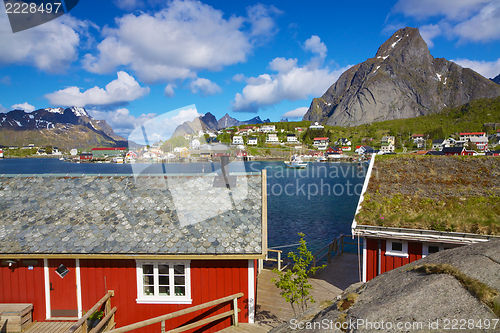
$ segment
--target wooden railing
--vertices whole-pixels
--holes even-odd
[[[220,314],[179,327],[168,331],[170,333],[174,333],[181,332],[225,318],[232,316],[233,318],[233,325],[238,327],[238,313],[239,311],[237,303],[237,299],[245,295],[241,292],[236,294],[205,303],[186,309],[178,311],[146,320],[109,331],[109,333],[120,333],[127,332],[161,322],[162,332],[165,332],[165,321],[174,318],[207,308],[216,305],[231,301],[233,301],[233,309]]]
[[[331,264],[332,254],[333,253],[337,254],[347,252],[345,249],[345,245],[359,245],[354,242],[346,242],[343,238],[350,238],[350,235],[341,235],[336,238],[331,242],[325,246],[316,253],[313,258],[313,262],[312,267],[316,267],[316,265],[320,263],[327,256],[327,262]],[[326,249],[327,251],[326,253],[322,254]]]
[[[268,253],[266,257],[266,259],[259,259],[258,262],[259,268],[258,266],[258,270],[259,274],[262,270],[264,265],[264,261],[277,262],[277,266],[278,270],[283,271],[286,267],[285,265],[283,268],[282,263],[284,262],[282,259],[282,250],[267,249]],[[270,257],[269,252],[278,254],[276,258],[274,258]]]
[[[116,307],[111,308],[111,297],[114,296],[114,292],[115,291],[111,290],[102,298],[89,310],[85,314],[85,315],[67,330],[66,333],[73,333],[81,327],[82,328],[81,333],[87,333],[91,332],[94,333],[98,333],[106,326],[103,332],[107,331],[115,326],[114,318],[114,314],[116,311]],[[105,307],[104,316],[101,320],[97,326],[89,331],[88,329],[87,322],[88,318],[96,311],[101,308],[101,307],[105,302]]]

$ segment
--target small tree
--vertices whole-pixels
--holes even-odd
[[[313,259],[313,255],[307,248],[303,233],[297,233],[301,237],[298,249],[299,253],[298,255],[293,252],[288,252],[288,257],[292,259],[294,263],[293,267],[285,272],[274,269],[273,271],[278,274],[279,280],[273,278],[272,281],[277,287],[281,289],[280,295],[285,298],[285,300],[291,304],[295,316],[297,316],[296,307],[297,304],[302,313],[307,307],[307,302],[314,303],[315,302],[311,294],[310,296],[309,290],[313,289],[312,285],[308,283],[308,278],[309,274],[314,274],[317,270],[326,266],[326,265],[315,267],[309,267]]]

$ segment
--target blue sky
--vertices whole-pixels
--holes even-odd
[[[475,0],[323,1],[214,1],[116,0],[104,1],[80,0],[79,4],[68,14],[48,23],[22,32],[12,33],[4,8],[0,6],[0,113],[16,108],[30,111],[41,108],[78,106],[85,107],[96,119],[104,119],[120,134],[125,136],[142,123],[167,112],[189,106],[176,121],[192,120],[193,116],[210,112],[220,119],[225,113],[240,120],[250,119],[257,115],[277,122],[284,116],[291,120],[300,119],[314,98],[322,95],[346,69],[375,55],[378,47],[398,29],[407,26],[419,28],[434,57],[443,57],[470,68],[489,78],[500,74],[500,0]]]

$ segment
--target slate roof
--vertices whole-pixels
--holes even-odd
[[[205,174],[201,176],[160,176],[142,177],[118,176],[104,177],[100,176],[68,177],[57,176],[43,177],[0,177],[0,254],[120,254],[124,255],[149,254],[153,255],[164,254],[262,254],[262,178],[260,174],[236,175],[236,187],[229,189],[225,187],[214,187],[215,174]]]

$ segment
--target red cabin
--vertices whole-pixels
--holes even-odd
[[[237,300],[239,322],[253,322],[255,310],[257,259],[264,259],[267,252],[267,226],[266,197],[261,191],[266,188],[264,175],[256,174],[232,176],[231,189],[214,183],[213,177],[173,176],[104,177],[100,176],[74,177],[1,177],[2,191],[0,206],[11,208],[0,210],[0,289],[0,303],[33,303],[33,320],[40,322],[56,319],[62,321],[77,320],[109,291],[113,291],[110,304],[117,309],[113,317],[117,328],[233,295],[243,293]],[[189,323],[224,313],[233,309],[233,302],[226,302],[177,317],[164,323],[167,331]],[[208,324],[197,327],[196,331],[215,332],[231,325],[231,316],[227,316]],[[148,333],[162,331],[159,323],[133,331]],[[229,194],[233,189],[246,194],[236,199]],[[253,207],[251,211],[242,210],[242,207]]]

